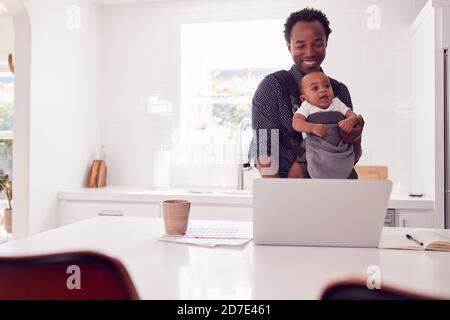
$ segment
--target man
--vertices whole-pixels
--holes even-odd
[[[301,102],[294,99],[300,95],[295,91],[303,76],[313,71],[321,70],[320,66],[325,58],[328,39],[331,31],[327,17],[319,10],[307,8],[293,13],[286,19],[284,34],[288,49],[291,54],[294,64],[289,71],[281,71],[268,75],[261,82],[254,96],[252,106],[252,122],[255,133],[250,150],[250,157],[255,160],[256,165],[263,177],[277,177],[284,178],[288,176],[289,171],[294,171],[299,164],[295,161],[303,152],[301,147],[302,135],[292,128],[292,120],[293,114]],[[361,135],[364,124],[363,118],[358,115],[358,125],[349,133],[341,132],[342,139],[349,143],[353,143],[356,162],[361,157]],[[348,88],[342,83],[331,78],[334,92],[343,103],[352,109],[352,102]],[[358,178],[354,170],[349,178]]]

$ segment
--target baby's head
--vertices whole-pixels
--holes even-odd
[[[329,78],[322,72],[318,71],[314,71],[305,75],[302,79],[300,83],[300,98],[301,102],[306,101],[313,105],[322,109],[325,109],[329,107],[334,97],[334,95]]]

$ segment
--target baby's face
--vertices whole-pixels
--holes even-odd
[[[301,101],[307,101],[311,104],[322,109],[325,109],[329,107],[334,97],[334,94],[332,89],[331,84],[328,78],[324,73],[320,72],[314,72],[304,76],[301,85],[302,86],[301,91],[302,93],[300,97]]]

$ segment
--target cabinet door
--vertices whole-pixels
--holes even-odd
[[[81,220],[98,216],[108,216],[121,217],[125,216],[130,217],[160,217],[160,206],[156,203],[138,203],[116,202],[101,202],[79,201],[60,201],[60,225],[63,225],[76,222]]]
[[[386,214],[384,226],[389,227],[394,227],[397,225],[396,222],[396,211],[393,209],[388,209]]]
[[[223,220],[246,221],[252,221],[252,207],[235,206],[215,205],[204,205],[192,203],[190,213],[190,218],[194,219],[215,220]]]
[[[412,210],[400,209],[397,210],[398,222],[397,227],[421,228],[434,228],[434,223],[433,210]]]

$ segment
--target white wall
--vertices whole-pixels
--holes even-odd
[[[99,125],[99,48],[98,7],[90,0],[23,0],[31,20],[32,40],[31,60],[32,62],[31,77],[30,122],[30,147],[29,202],[28,233],[33,233],[57,226],[58,219],[57,204],[57,193],[64,188],[84,187],[90,163],[99,149],[100,130]],[[69,15],[66,11],[69,5],[78,5],[81,9],[81,30],[69,30],[66,25]]]
[[[355,7],[348,5],[336,7],[330,16],[330,20],[334,26],[335,33],[331,35],[325,64],[326,70],[348,85],[352,96],[355,111],[362,114],[366,120],[366,124],[363,139],[363,155],[359,164],[388,166],[389,177],[394,183],[393,192],[408,192],[410,184],[410,157],[411,139],[410,116],[411,112],[410,95],[410,41],[409,26],[411,22],[411,17],[409,9],[411,4],[407,1],[363,2]],[[380,29],[370,30],[365,27],[366,23],[365,9],[368,5],[375,3],[379,5],[381,21]]]
[[[411,11],[413,19],[413,21],[424,7],[428,1],[429,0],[412,0],[412,9]]]
[[[315,1],[222,1],[213,0],[209,1],[182,1],[146,4],[108,6],[102,9],[102,143],[107,147],[110,184],[152,186],[153,153],[163,143],[167,146],[171,141],[171,132],[179,126],[180,90],[180,24],[185,23],[274,18],[285,18],[292,12],[306,6],[311,6],[322,9],[329,17],[333,31],[329,43],[327,57],[323,65],[326,72],[347,84],[351,91],[356,112],[363,114],[367,122],[363,143],[364,153],[361,164],[388,165],[390,178],[396,183],[394,190],[406,192],[410,189],[411,159],[411,100],[410,79],[411,49],[409,27],[415,15],[423,4],[424,0],[387,0],[375,1],[347,0],[338,2],[325,0]],[[145,99],[154,94],[162,95],[174,105],[173,115],[160,116],[147,114]],[[235,175],[233,168],[221,168],[215,172],[202,166],[190,166],[189,171],[191,176],[201,176],[205,182],[219,178],[219,173],[228,176]],[[375,3],[379,6],[381,15],[381,30],[369,30],[366,26],[368,6]],[[172,174],[172,185],[183,185],[179,174]],[[229,187],[234,186],[229,179]]]
[[[13,22],[11,17],[5,13],[0,13],[0,61],[7,61],[8,54],[14,53],[14,27]]]

